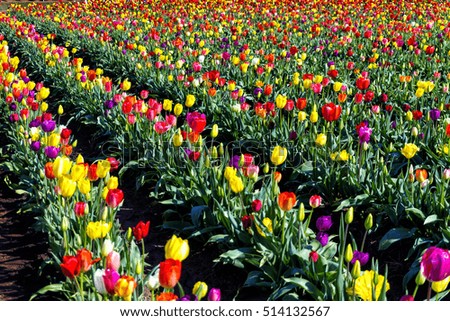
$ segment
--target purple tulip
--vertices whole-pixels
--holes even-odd
[[[114,106],[114,101],[112,100],[108,100],[104,102],[104,107],[107,109],[112,109]]]
[[[422,257],[421,261],[420,266],[421,273],[425,276],[426,279],[433,282],[438,281],[442,281],[450,275],[450,254],[448,250],[436,247],[429,247],[425,252]]]
[[[36,152],[40,150],[41,144],[39,141],[33,141],[30,146],[32,148],[30,149]]]
[[[186,294],[186,295],[178,299],[177,301],[198,301],[198,299],[196,295],[192,294]]]
[[[54,159],[58,156],[59,150],[60,149],[53,146],[48,146],[46,147],[45,147],[44,151],[47,157],[52,158],[50,159]]]
[[[317,219],[316,224],[317,229],[321,232],[323,232],[327,231],[331,228],[332,224],[332,220],[331,216],[322,216]]]
[[[211,289],[208,294],[208,301],[220,301],[221,299],[221,290],[218,288],[211,288]]]
[[[31,121],[29,125],[29,128],[38,127],[41,125],[41,121],[39,119],[35,119]]]
[[[323,232],[319,232],[319,234],[318,232],[316,238],[322,246],[324,246],[328,244],[329,237],[327,233]]]
[[[235,155],[230,159],[229,166],[235,167],[234,168],[238,169],[240,168],[239,165],[240,159],[241,157],[239,155]]]
[[[298,135],[295,131],[291,131],[289,134],[289,140],[293,141],[297,139]]]
[[[45,120],[41,123],[41,127],[44,132],[52,132],[56,127],[56,122],[52,120]]]
[[[367,143],[370,141],[370,137],[372,133],[372,129],[366,126],[362,126],[359,130],[358,133],[360,144]]]
[[[400,299],[400,301],[414,301],[414,297],[411,295],[403,295]]]
[[[14,103],[11,103],[10,106],[9,105],[11,111],[16,111],[17,107],[18,106]]]
[[[19,115],[16,113],[14,113],[9,116],[9,120],[11,123],[18,122],[19,120]]]
[[[438,120],[440,117],[441,111],[438,109],[431,109],[429,113],[431,119],[434,121]]]
[[[352,258],[351,262],[353,265],[356,261],[357,260],[359,261],[361,266],[364,266],[369,261],[369,257],[370,257],[368,253],[362,252],[358,252],[360,251],[355,250],[353,254],[353,258]]]

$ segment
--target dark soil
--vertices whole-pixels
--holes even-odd
[[[18,214],[17,212],[23,199],[16,194],[7,187],[4,182],[4,178],[5,174],[1,172],[0,177],[0,286],[0,300],[28,300],[34,292],[46,285],[45,280],[39,274],[41,264],[48,258],[47,252],[46,235],[35,231],[33,227],[35,220],[32,214]]]

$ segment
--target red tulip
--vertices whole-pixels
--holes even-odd
[[[106,198],[106,202],[109,207],[115,208],[123,201],[124,195],[122,190],[118,189],[112,189],[108,191]]]
[[[312,195],[310,198],[309,203],[312,208],[316,208],[320,206],[322,202],[322,199],[320,195]]]
[[[278,204],[280,208],[284,211],[288,211],[290,210],[295,206],[296,202],[296,197],[295,193],[291,192],[282,192],[284,193],[280,193],[278,197]]]
[[[118,169],[118,168],[120,164],[120,163],[116,158],[112,157],[108,157],[107,159],[110,164],[110,172],[112,172]]]
[[[63,261],[60,265],[63,274],[71,279],[72,279],[80,274],[81,266],[80,262],[77,256],[63,256]]]
[[[302,110],[306,108],[307,102],[306,98],[303,98],[301,97],[297,99],[296,103],[296,107],[298,110]]]
[[[97,164],[92,164],[89,166],[88,173],[88,177],[90,181],[94,181],[98,180],[97,169]]]
[[[170,259],[168,259],[160,263],[159,281],[161,286],[165,288],[174,288],[178,282],[181,276],[182,265],[181,261]]]
[[[82,249],[77,251],[77,256],[76,256],[80,266],[80,271],[83,272],[89,271],[92,265],[100,261],[100,258],[99,258],[92,260],[92,253],[88,250],[84,248]]]
[[[77,202],[75,205],[74,209],[76,216],[81,217],[85,215],[85,214],[87,203],[83,202]]]
[[[261,200],[257,199],[256,198],[253,202],[252,200],[252,204],[251,204],[253,212],[258,212],[260,211],[262,207],[262,203]]]
[[[370,79],[362,77],[361,77],[356,80],[356,87],[360,90],[365,90],[369,87],[370,83]]]
[[[45,165],[44,169],[45,171],[45,176],[49,179],[54,179],[55,177],[53,170],[53,163],[51,162],[47,162]]]
[[[326,104],[322,107],[322,115],[324,118],[326,120],[330,122],[338,120],[340,116],[342,111],[342,107],[331,102]]]
[[[146,237],[148,234],[150,225],[150,221],[148,221],[145,223],[141,221],[136,225],[136,226],[132,228],[133,234],[136,240],[139,241]]]

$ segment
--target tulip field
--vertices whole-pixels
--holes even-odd
[[[8,173],[8,187],[27,198],[19,207],[20,216],[37,215],[36,229],[45,234],[49,254],[47,284],[30,297],[38,300],[42,295],[64,300],[183,300],[226,300],[399,301],[448,300],[450,272],[450,7],[446,1],[272,0],[97,1],[13,4],[0,15],[0,129],[7,142],[1,149],[1,170]],[[215,248],[206,269],[182,278],[191,257],[204,246]],[[122,214],[130,194],[139,193],[139,208],[150,208],[154,216],[135,214],[136,222],[130,224]],[[244,280],[228,289],[213,275],[217,269],[242,272]],[[151,239],[158,245],[149,250],[147,241],[157,229],[165,233]],[[237,293],[258,293],[243,297]]]

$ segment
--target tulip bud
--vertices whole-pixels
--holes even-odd
[[[305,218],[305,210],[303,202],[301,202],[299,207],[298,214],[298,218],[300,222],[303,222]]]
[[[64,112],[63,106],[61,105],[59,105],[57,113],[59,114],[57,115],[62,115]]]
[[[413,127],[411,130],[411,132],[412,136],[417,137],[418,135],[418,129],[417,127]]]
[[[354,264],[352,269],[351,274],[354,279],[356,279],[360,276],[361,272],[361,268],[359,260],[356,260]]]
[[[76,140],[72,143],[72,147],[74,148],[78,146],[77,145],[78,141]]]
[[[104,207],[103,211],[102,212],[102,220],[105,221],[107,220],[108,216],[108,207]]]
[[[263,173],[266,174],[269,172],[270,168],[269,169],[269,164],[267,163],[266,162],[263,168]]]
[[[159,280],[159,270],[154,274],[156,275],[151,275],[148,279],[146,283],[147,287],[152,291],[153,291],[159,288],[160,285]]]
[[[211,149],[210,155],[212,156],[210,157],[214,159],[218,157],[218,153],[216,145],[215,147],[214,145]]]
[[[347,224],[351,224],[353,220],[354,214],[354,208],[352,207],[350,207],[346,213],[345,216],[345,223]]]
[[[130,226],[127,231],[126,238],[128,241],[131,241],[133,237],[133,234],[132,229]]]
[[[220,143],[218,152],[220,157],[224,155],[224,150],[223,143]]]
[[[216,138],[218,135],[218,125],[216,124],[215,123],[212,127],[212,129],[210,135],[212,138]]]
[[[101,253],[103,257],[107,257],[109,253],[111,253],[114,249],[114,243],[109,239],[105,239],[102,245]]]
[[[140,260],[137,261],[139,262],[137,262],[135,270],[136,274],[138,274],[138,275],[142,273],[142,265]]]
[[[244,163],[245,163],[245,159],[244,154],[241,154],[238,164],[239,167],[243,167]]]
[[[223,188],[220,186],[219,185],[217,193],[220,198],[223,198],[225,195]]]
[[[372,228],[373,224],[373,218],[372,214],[369,214],[366,218],[364,224],[365,229],[368,230]]]
[[[353,250],[351,244],[348,244],[346,249],[344,257],[346,262],[350,262],[353,258]]]
[[[206,155],[205,163],[205,167],[208,168],[210,167],[211,163],[209,155]]]
[[[61,224],[61,228],[63,232],[67,231],[69,227],[70,222],[69,221],[67,217],[65,215],[62,219]]]
[[[366,142],[365,141],[362,145],[364,151],[365,151],[369,148],[369,144]]]

